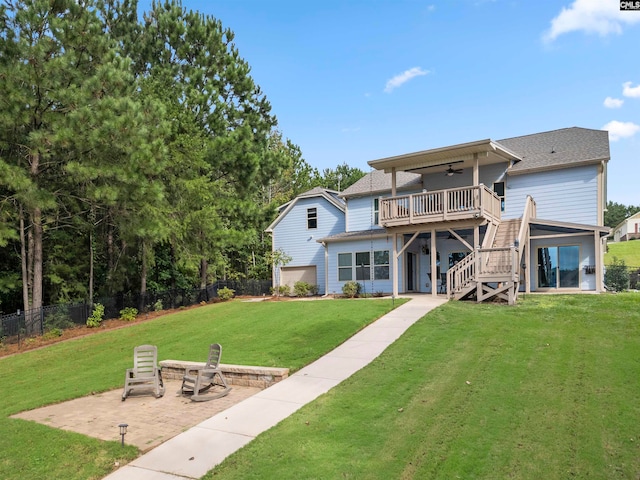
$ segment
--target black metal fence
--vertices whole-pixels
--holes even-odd
[[[203,289],[180,289],[162,292],[150,293],[143,295],[119,295],[112,297],[95,299],[94,304],[101,303],[105,308],[104,319],[120,318],[120,311],[128,307],[136,308],[141,313],[189,306],[204,302],[208,302],[218,297],[218,290],[225,287],[235,290],[235,296],[259,296],[270,294],[271,280],[253,280],[233,281],[217,281]],[[42,308],[18,312],[0,316],[0,340],[11,343],[20,342],[23,338],[41,335],[54,329],[64,330],[79,325],[85,325],[93,310],[93,305],[85,303],[46,306]]]

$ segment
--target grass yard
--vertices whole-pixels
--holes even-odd
[[[627,266],[634,267],[640,267],[640,240],[632,240],[632,241],[612,243],[608,243],[608,251],[605,255],[604,260],[605,265],[610,265],[613,261],[613,257],[617,257],[619,260],[623,260]]]
[[[162,317],[122,329],[103,332],[9,357],[0,358],[0,383],[2,387],[0,410],[0,477],[4,480],[51,479],[77,480],[98,479],[111,472],[115,461],[126,462],[138,456],[137,449],[128,445],[123,449],[118,442],[106,442],[22,420],[7,418],[14,413],[115,388],[122,388],[124,371],[133,364],[133,347],[148,343],[158,346],[159,359],[205,360],[210,342],[220,342],[223,346],[223,363],[286,367],[294,371],[322,356],[369,323],[393,308],[392,300],[364,300],[300,301],[247,303],[237,301],[210,305]]]
[[[418,479],[639,479],[640,471],[640,295],[633,293],[610,295],[528,295],[515,306],[450,302],[422,319],[369,366],[291,416],[224,461],[204,478],[237,479]]]

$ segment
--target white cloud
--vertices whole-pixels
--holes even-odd
[[[623,95],[627,97],[638,98],[640,98],[640,85],[633,87],[631,86],[633,82],[625,82],[623,85]]]
[[[596,33],[602,36],[622,33],[623,26],[640,22],[640,15],[636,15],[637,12],[619,11],[619,0],[576,0],[568,7],[563,7],[560,13],[552,19],[550,29],[543,34],[543,40],[550,42],[563,34],[575,31],[582,31],[586,33]]]
[[[635,124],[632,122],[622,122],[613,120],[602,127],[603,130],[607,130],[609,133],[609,137],[611,141],[616,141],[620,139],[625,138],[631,137],[637,133],[640,129],[640,125]]]
[[[606,97],[603,103],[605,107],[610,108],[619,108],[623,105],[624,101],[620,99],[610,97]]]
[[[385,87],[384,92],[389,93],[415,77],[420,76],[426,75],[430,72],[428,70],[424,70],[419,67],[414,67],[399,74],[388,80]]]

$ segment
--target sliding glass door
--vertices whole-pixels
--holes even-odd
[[[580,284],[579,253],[579,246],[559,246],[557,247],[546,247],[538,248],[537,252],[538,260],[538,288],[579,288]]]

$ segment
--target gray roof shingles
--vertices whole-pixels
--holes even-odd
[[[516,163],[509,172],[515,174],[538,170],[545,170],[568,167],[581,164],[610,159],[608,131],[588,129],[578,127],[572,127],[500,140],[496,142],[520,156],[523,160]],[[391,175],[378,170],[374,170],[346,189],[340,194],[343,198],[388,191],[391,189]],[[397,171],[396,187],[398,191],[421,188],[421,175],[402,171]]]
[[[552,131],[505,139],[496,141],[519,155],[524,159],[512,167],[511,172],[515,173],[533,170],[559,168],[576,164],[606,160],[610,159],[608,132],[601,130],[595,130],[576,127],[571,127]]]
[[[391,174],[378,170],[374,170],[360,179],[341,193],[341,197],[350,197],[388,191],[391,187]],[[396,179],[396,187],[398,191],[415,188],[420,188],[422,185],[422,175],[409,172],[398,171]]]

